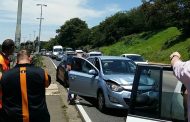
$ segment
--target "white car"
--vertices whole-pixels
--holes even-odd
[[[87,52],[87,57],[94,56],[102,56],[102,53],[97,51],[93,51],[88,53]]]
[[[126,57],[132,60],[137,64],[148,64],[148,63],[147,59],[146,62],[143,57],[141,55],[137,54],[123,54],[120,56],[125,57]]]
[[[84,53],[83,50],[75,50],[75,54],[79,57],[82,57]]]

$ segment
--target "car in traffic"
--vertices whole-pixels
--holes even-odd
[[[52,53],[52,51],[47,51],[45,55],[49,57],[51,57]]]
[[[129,107],[131,92],[136,68],[136,64],[131,60],[130,59],[117,56],[94,56],[86,59],[78,57],[73,57],[73,62],[71,70],[69,73],[69,77],[70,89],[71,93],[72,93],[83,96],[91,97],[96,99],[98,104],[98,108],[101,112],[102,111],[106,110],[106,108],[115,108],[128,109]],[[141,78],[142,83],[141,86],[141,90],[143,95],[138,97],[139,99],[139,104],[145,104],[146,102],[149,103],[149,106],[152,107],[156,106],[157,102],[157,101],[154,96],[148,96],[154,91],[151,91],[155,88],[155,81],[148,76],[148,71],[144,72],[144,74]],[[149,98],[145,100],[147,101],[143,101],[143,97]]]
[[[59,54],[57,54],[55,59],[58,61],[62,61],[60,60],[67,54],[62,53],[64,52],[59,52]]]
[[[167,121],[174,122],[185,122],[184,114],[183,97],[181,93],[181,89],[182,83],[173,75],[173,71],[172,70],[171,65],[151,64],[138,64],[137,67],[132,88],[130,100],[130,106],[127,114],[126,121],[127,122],[169,122]],[[147,97],[143,97],[145,104],[139,104],[138,102],[138,98],[140,94],[144,94],[142,90],[141,91],[141,86],[142,82],[141,77],[144,77],[144,71],[149,71],[149,77],[154,80],[156,84],[154,89],[152,90],[155,91],[151,93],[152,95],[149,94],[149,96],[156,96],[153,98],[156,98],[157,102],[156,108],[152,109],[146,109],[146,107],[149,103],[145,101],[149,98]],[[153,94],[157,93],[156,95]]]
[[[143,58],[144,57],[139,54],[123,54],[120,56],[125,57],[126,57],[132,60],[137,64],[148,64],[148,61]]]
[[[75,50],[75,52],[76,56],[81,57],[83,57],[84,53],[84,51],[82,50]]]
[[[51,58],[54,59],[55,59],[57,55],[61,52],[63,52],[63,47],[60,45],[56,45],[52,47],[54,48],[53,49]]]
[[[88,53],[87,52],[87,57],[94,56],[102,56],[102,53],[98,51],[92,51]]]

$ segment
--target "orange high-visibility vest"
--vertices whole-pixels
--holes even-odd
[[[2,68],[2,70],[1,68],[2,72],[4,72],[10,69],[10,63],[8,59],[9,58],[6,58],[1,52],[0,55],[0,64]],[[0,110],[2,107],[2,92],[0,89]]]
[[[9,70],[10,68],[10,63],[7,57],[6,59],[3,55],[4,54],[0,54],[0,64],[2,67],[3,72]]]

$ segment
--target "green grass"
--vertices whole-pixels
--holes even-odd
[[[43,63],[43,59],[41,55],[37,54],[35,55],[34,55],[32,59],[32,63],[37,67],[39,67],[44,68],[45,66]]]
[[[159,31],[155,32],[145,32],[137,34],[135,34],[124,37],[118,42],[114,44],[109,46],[101,47],[100,50],[106,55],[120,55],[124,53],[137,53],[142,55],[146,58],[145,59],[151,62],[166,63],[170,63],[169,57],[170,55],[173,51],[177,51],[181,53],[183,60],[188,60],[189,57],[188,50],[190,47],[190,38],[188,38],[184,40],[178,40],[178,43],[174,45],[167,47],[163,48],[165,45],[165,43],[171,40],[173,40],[181,35],[181,32],[175,27],[171,27],[164,30]]]

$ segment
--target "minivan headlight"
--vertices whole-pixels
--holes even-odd
[[[113,91],[115,92],[119,92],[123,91],[123,88],[118,84],[112,81],[108,80],[107,79],[106,83],[109,88]]]

